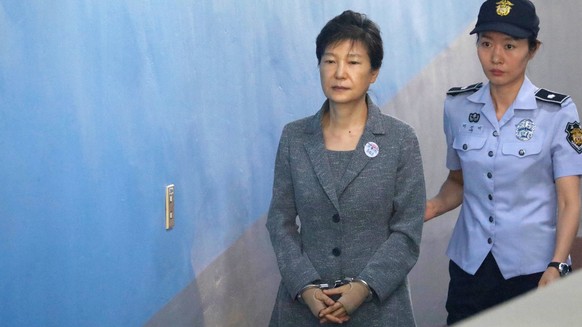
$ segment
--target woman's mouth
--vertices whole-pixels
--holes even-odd
[[[504,72],[500,70],[496,69],[494,69],[490,70],[490,71],[493,76],[500,76],[504,74]]]

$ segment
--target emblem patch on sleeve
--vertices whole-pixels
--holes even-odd
[[[582,130],[581,125],[579,122],[575,121],[576,122],[569,122],[566,126],[565,132],[567,133],[567,140],[577,153],[580,154],[582,153]]]

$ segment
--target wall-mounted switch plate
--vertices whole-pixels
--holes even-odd
[[[166,230],[170,229],[174,227],[174,204],[175,200],[174,193],[174,189],[175,189],[173,184],[166,186],[165,203],[165,226]]]

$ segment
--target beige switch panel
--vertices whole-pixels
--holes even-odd
[[[174,199],[175,201],[174,194],[174,185],[172,184],[167,186],[166,185],[165,207],[166,208],[165,213],[165,224],[166,230],[170,229],[174,227]]]

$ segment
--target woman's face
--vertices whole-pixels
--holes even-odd
[[[485,74],[492,86],[514,86],[521,85],[524,79],[528,61],[533,58],[536,50],[530,51],[529,44],[527,39],[516,39],[503,33],[497,32],[482,32],[479,37],[477,47],[478,56]]]
[[[374,83],[380,70],[372,70],[369,56],[366,47],[360,42],[354,42],[351,40],[345,40],[335,44],[329,45],[324,52],[319,65],[321,85],[325,96],[332,102],[336,104],[345,104],[356,103],[364,98],[370,84]]]

